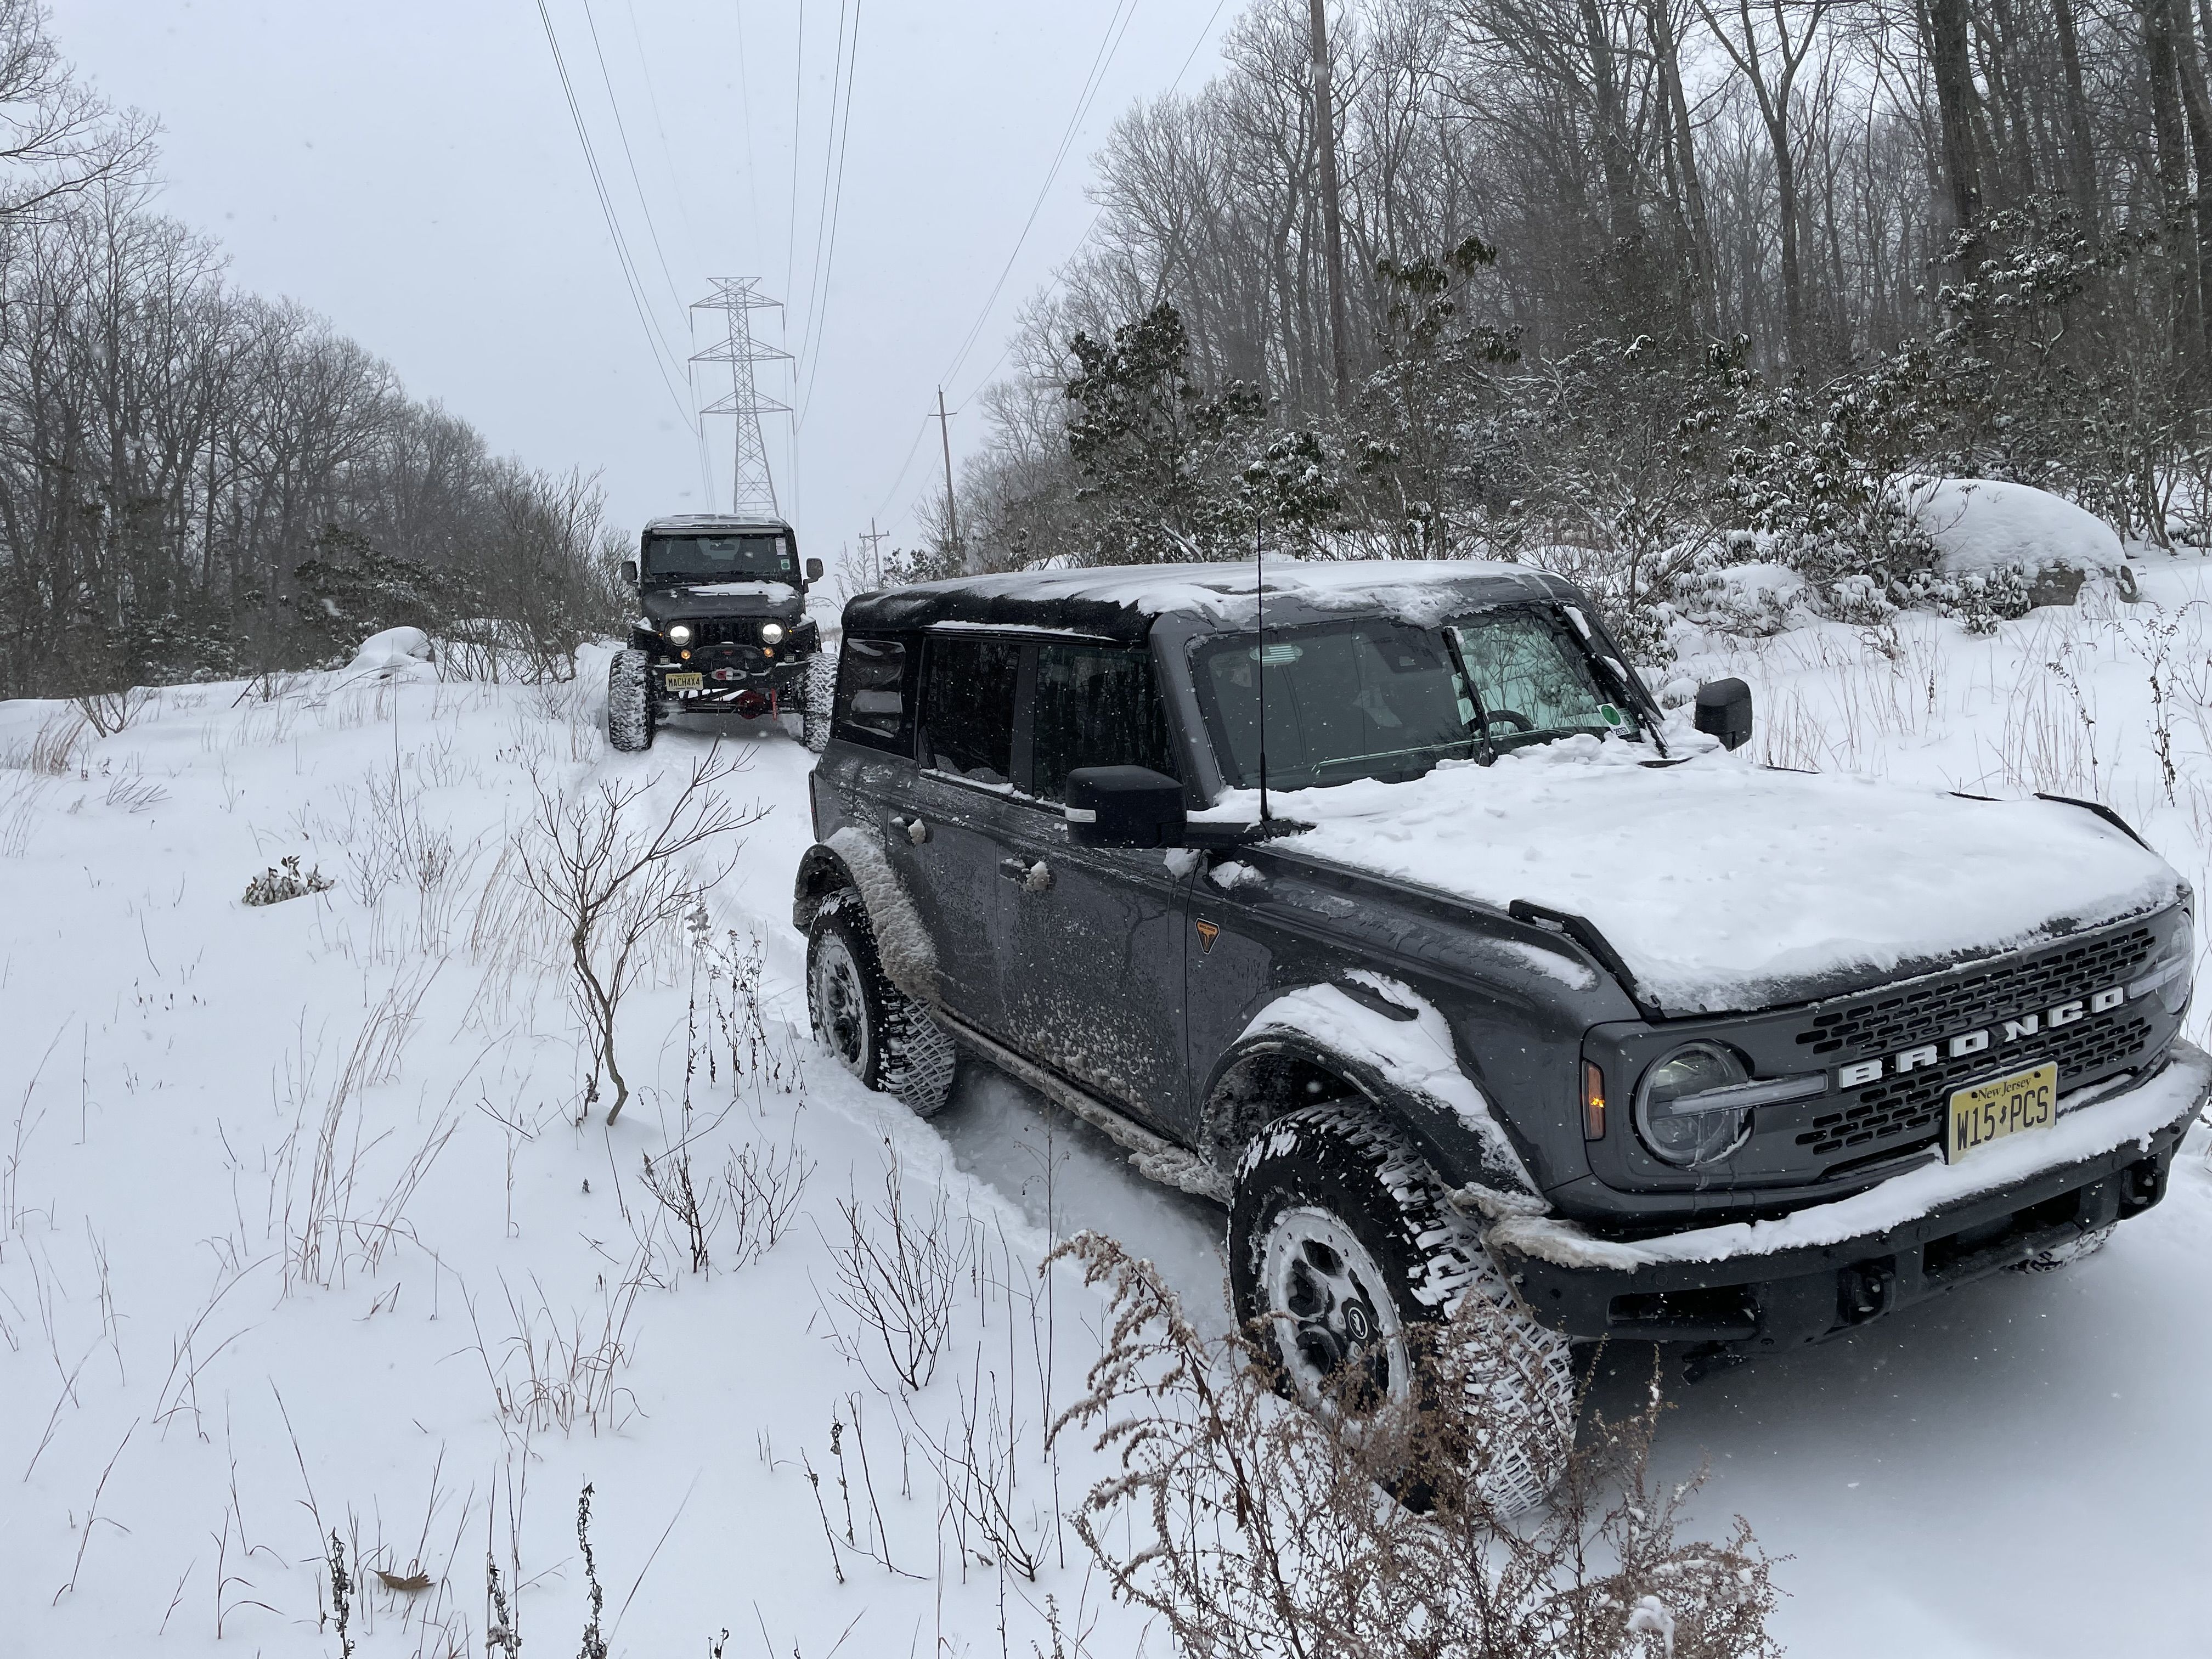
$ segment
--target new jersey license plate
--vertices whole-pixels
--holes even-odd
[[[667,689],[673,690],[693,690],[703,689],[703,678],[701,672],[672,672],[665,675],[665,683]]]
[[[1945,1152],[1948,1162],[1955,1163],[1989,1144],[2014,1133],[2045,1127],[2054,1121],[2058,1070],[2054,1063],[2046,1063],[1957,1091],[1950,1096]]]

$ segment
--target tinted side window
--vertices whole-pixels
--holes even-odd
[[[903,641],[847,637],[841,653],[833,714],[833,735],[841,739],[897,752],[911,752],[908,647]]]
[[[926,765],[985,783],[1002,785],[1011,783],[1013,712],[1021,651],[1019,643],[988,638],[932,635],[922,708]]]
[[[1176,775],[1149,653],[1141,650],[1047,641],[1039,645],[1032,709],[1032,793],[1045,800],[1061,800],[1066,773],[1080,766],[1125,764],[1144,766],[1172,776]]]

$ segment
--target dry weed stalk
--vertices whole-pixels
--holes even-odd
[[[1767,1659],[1781,1651],[1765,1628],[1776,1601],[1766,1559],[1741,1518],[1723,1543],[1680,1543],[1674,1534],[1680,1507],[1695,1484],[1655,1489],[1647,1461],[1661,1407],[1656,1381],[1648,1407],[1623,1423],[1587,1425],[1546,1510],[1509,1519],[1485,1498],[1484,1469],[1504,1451],[1463,1407],[1469,1380],[1497,1365],[1508,1331],[1486,1297],[1469,1297],[1422,1363],[1428,1410],[1414,1413],[1310,1412],[1289,1407],[1273,1393],[1254,1345],[1200,1339],[1155,1270],[1110,1241],[1085,1233],[1061,1248],[1112,1300],[1113,1323],[1085,1394],[1053,1427],[1094,1430],[1098,1449],[1118,1455],[1120,1471],[1095,1486],[1072,1523],[1122,1596],[1155,1613],[1192,1659]],[[1421,1513],[1385,1494],[1404,1493]]]
[[[942,1189],[933,1192],[927,1209],[918,1212],[905,1203],[901,1170],[895,1159],[884,1176],[884,1200],[870,1212],[855,1194],[838,1202],[847,1236],[832,1245],[837,1279],[836,1298],[877,1336],[895,1376],[908,1389],[917,1391],[928,1384],[951,1333],[951,1316],[962,1276],[969,1269],[973,1228],[964,1224],[957,1237]]]
[[[693,765],[666,809],[648,829],[629,827],[630,810],[647,796],[651,782],[607,780],[579,794],[562,794],[540,775],[533,775],[538,804],[531,834],[517,856],[520,877],[561,924],[577,1000],[585,1016],[596,1071],[603,1068],[616,1089],[606,1121],[616,1122],[630,1093],[615,1049],[619,1004],[645,966],[644,953],[655,936],[680,920],[727,870],[695,876],[685,856],[709,842],[739,830],[765,817],[765,807],[733,808],[716,787],[744,769],[741,760],[724,757],[718,747]]]
[[[763,1258],[781,1239],[796,1219],[797,1206],[815,1165],[797,1146],[795,1139],[781,1149],[749,1142],[732,1155],[723,1171],[728,1214],[738,1238],[732,1261],[732,1269],[741,1269]]]

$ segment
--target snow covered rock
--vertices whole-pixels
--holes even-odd
[[[2124,570],[2125,555],[2116,533],[2099,517],[2049,491],[2003,481],[1909,476],[1898,481],[1895,489],[1907,515],[1938,550],[1938,571],[1948,576],[1984,575],[2015,566],[2029,575],[2035,604],[2072,603],[2082,575]]]
[[[433,654],[430,640],[422,629],[411,627],[398,627],[381,631],[367,638],[359,647],[348,672],[392,674],[430,663]]]

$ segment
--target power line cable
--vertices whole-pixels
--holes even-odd
[[[970,326],[939,383],[951,381],[983,331],[1027,239],[1073,147],[1082,124],[1103,83],[1106,73],[1134,15],[1136,0],[1118,0],[1069,122],[1024,225],[974,324]]]
[[[642,287],[604,179],[545,0],[538,0],[538,8],[592,182],[615,248],[617,258],[659,374],[687,429],[697,430],[695,416],[677,391],[666,359],[673,356],[645,303]]]
[[[808,359],[814,336],[817,307],[816,292],[822,272],[824,234],[828,225],[833,167],[836,161],[840,104],[844,76],[848,9],[847,0],[840,0],[839,28],[830,81],[831,100],[824,136],[824,159],[821,176],[821,199],[817,205],[812,262],[806,289],[807,307],[799,356],[802,362]],[[795,389],[799,368],[795,363],[793,371]]]
[[[791,292],[797,235],[796,220],[803,109],[803,71],[805,31],[805,0],[799,0],[795,45],[792,133],[792,162],[789,200],[787,218],[787,267],[781,292],[787,296]]]
[[[686,241],[696,264],[701,242],[689,211],[680,172],[676,164],[658,100],[657,92],[634,0],[626,0],[626,8],[648,102]],[[745,111],[744,130],[749,181],[751,164],[751,140],[749,105],[740,69],[741,106]],[[740,33],[740,61],[742,66],[742,37]]]
[[[1227,4],[1227,0],[1216,0],[1216,3],[1164,95],[1171,96],[1178,88],[1208,40],[1212,37],[1215,25]],[[1067,265],[1095,232],[1104,216],[1105,210],[1102,207],[1095,215],[1065,259],[1057,266],[1042,292],[1048,295],[1066,280]],[[921,435],[927,432],[929,416],[925,418],[899,471],[898,478],[886,493],[884,503],[878,507],[876,516],[879,517],[887,510],[890,501],[897,495],[899,486],[910,468],[914,455],[917,452]],[[1000,355],[977,384],[978,388],[986,384],[1011,351],[1014,340],[1010,337]],[[977,330],[988,317],[998,291],[994,287],[992,301],[987,301],[982,315],[978,319]],[[910,502],[899,516],[902,519],[911,514],[914,505]],[[955,368],[966,354],[967,348],[964,343],[962,352],[955,361]],[[962,400],[962,408],[975,395],[973,391]],[[1110,38],[1114,27],[1114,21],[1110,17],[1107,30]],[[1049,189],[1053,176],[1048,174],[1045,188]],[[1095,74],[1098,68],[1097,59],[1094,58],[1093,70]],[[1056,159],[1054,170],[1056,174],[1058,163]],[[1087,76],[1085,85],[1089,85],[1091,77]],[[1000,283],[1004,282],[1006,274],[1002,272]],[[1017,242],[1016,255],[1020,251]],[[1079,110],[1078,123],[1082,116]],[[1071,122],[1071,131],[1076,123]],[[1102,52],[1106,44],[1102,40]],[[1034,209],[1030,219],[1036,217]],[[1024,237],[1028,233],[1025,225]],[[1011,256],[1007,266],[1011,269]],[[976,331],[971,329],[971,337]]]
[[[815,313],[817,304],[823,319],[826,319],[841,215],[842,180],[849,149],[849,127],[854,101],[853,91],[857,66],[858,41],[862,0],[854,0],[852,40],[846,62],[844,108],[836,152],[836,181],[830,202],[828,247],[823,268],[818,302],[810,293],[810,325],[813,347],[808,360],[806,391],[800,399],[794,425],[803,426],[822,356],[827,322],[817,322]]]
[[[629,172],[644,222],[672,302],[680,307],[684,304],[675,285],[635,159],[597,28],[590,0],[580,0]]]

